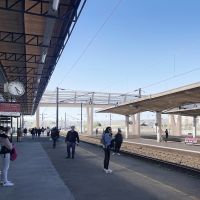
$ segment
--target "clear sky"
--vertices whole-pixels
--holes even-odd
[[[159,92],[199,81],[200,67],[200,28],[199,24],[200,14],[200,0],[99,0],[88,0],[83,10],[67,45],[54,72],[47,89],[55,89],[57,86],[70,89],[79,90],[114,92],[130,92],[141,87],[146,94]],[[158,84],[158,82],[169,78],[169,80]],[[153,86],[145,87],[153,84]],[[186,72],[193,71],[189,73]]]
[[[47,89],[53,90],[58,86],[66,89],[90,91],[118,92],[127,93],[142,87],[143,94],[150,94],[164,91],[189,84],[199,82],[200,68],[200,0],[87,0],[86,4],[75,27],[49,83]]]

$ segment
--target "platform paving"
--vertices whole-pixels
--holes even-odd
[[[63,182],[55,168],[52,164],[48,156],[39,142],[33,142],[30,140],[29,142],[21,141],[23,142],[16,143],[16,145],[18,156],[16,160],[11,162],[10,167],[8,178],[16,184],[12,187],[0,187],[0,200],[61,200],[75,200],[72,194],[68,188]]]
[[[113,174],[105,174],[103,171],[103,151],[100,147],[81,142],[78,147],[77,145],[75,159],[65,159],[66,153],[66,145],[62,139],[58,143],[56,149],[52,149],[52,142],[46,137],[34,140],[29,137],[22,139],[22,142],[16,143],[19,156],[17,160],[12,163],[9,175],[10,179],[15,182],[15,186],[10,188],[0,187],[0,200],[41,200],[65,200],[71,199],[82,200],[131,200],[135,199],[140,200],[166,200],[170,199],[183,200],[196,200],[200,199],[200,195],[199,191],[200,185],[200,180],[198,176],[176,170],[157,164],[135,158],[126,154],[111,156],[110,166],[113,170]]]

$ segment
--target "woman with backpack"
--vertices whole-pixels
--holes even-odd
[[[0,152],[2,159],[2,172],[1,181],[3,186],[13,186],[14,184],[8,180],[7,175],[8,177],[8,173],[10,162],[10,154],[12,150],[13,147],[12,144],[9,139],[8,134],[10,133],[11,129],[10,127],[6,127],[0,126],[0,142],[1,148]]]
[[[108,168],[109,166],[110,154],[110,150],[112,142],[112,131],[111,127],[107,127],[105,130],[105,131],[102,136],[102,140],[104,152],[105,153],[104,160],[104,169],[105,173],[112,173],[112,170]]]

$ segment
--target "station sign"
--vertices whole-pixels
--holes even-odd
[[[21,108],[20,104],[16,103],[0,103],[0,116],[13,116],[17,117],[20,116]]]
[[[20,112],[1,112],[0,110],[0,116],[5,116],[18,117],[20,116]]]
[[[197,138],[189,136],[188,135],[185,139],[185,144],[197,144],[198,140],[197,142]]]

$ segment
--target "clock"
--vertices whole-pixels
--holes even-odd
[[[25,93],[25,89],[23,84],[21,82],[15,81],[11,81],[13,82],[8,83],[8,92],[12,95],[17,96],[21,96]]]

